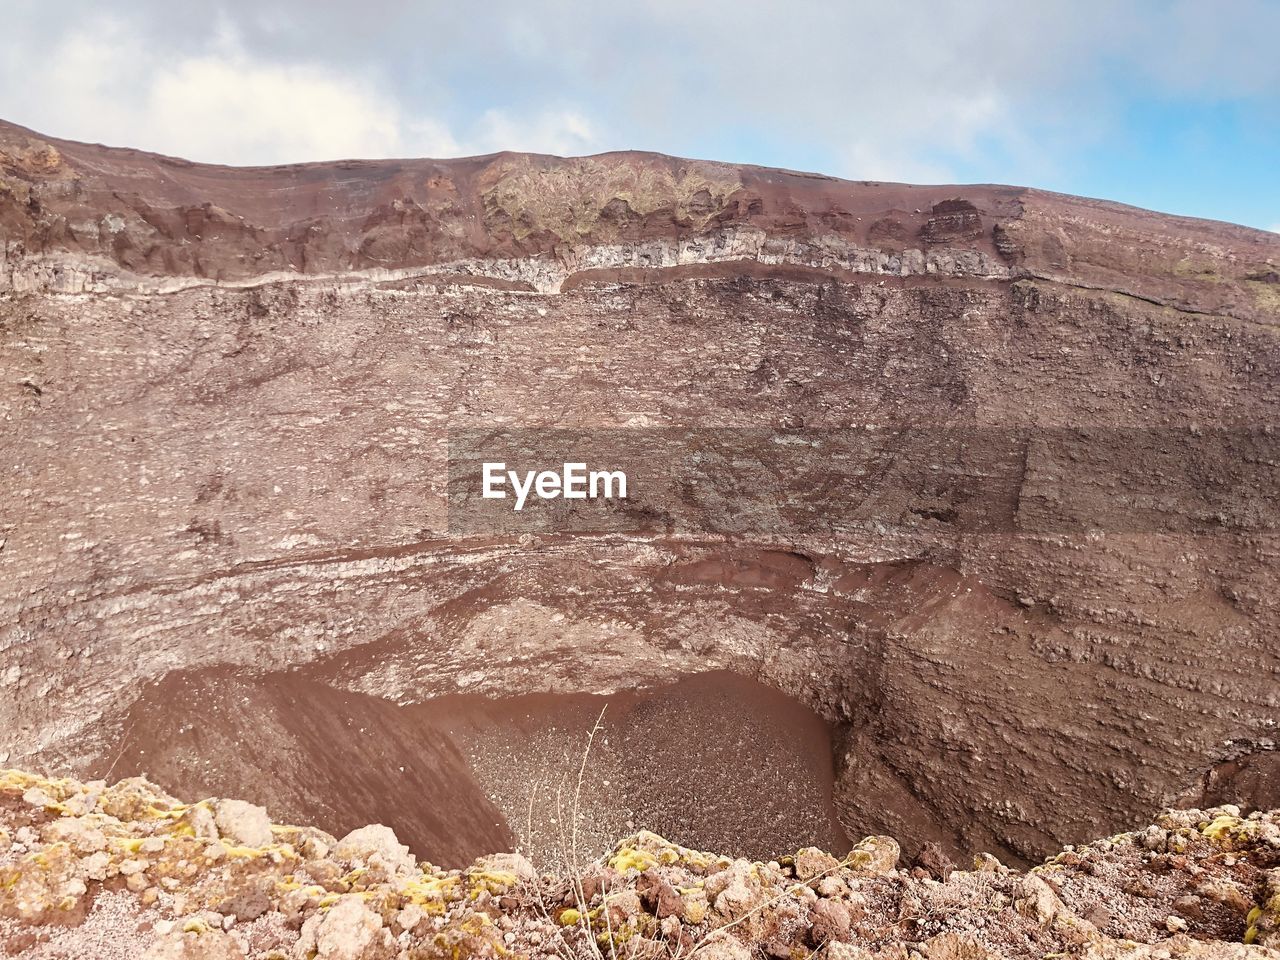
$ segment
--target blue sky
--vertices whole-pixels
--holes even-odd
[[[481,5],[402,0],[216,0],[195,5],[147,0],[102,5],[94,0],[64,0],[55,19],[32,0],[8,0],[0,43],[0,116],[57,136],[136,146],[206,161],[245,164],[361,156],[453,156],[507,149],[579,154],[629,148],[819,171],[856,179],[1023,184],[1280,230],[1280,0],[1037,0],[937,0],[910,5],[828,0],[652,0],[621,5],[589,0],[489,0]]]

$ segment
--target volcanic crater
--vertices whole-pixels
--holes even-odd
[[[222,794],[267,803],[276,815],[338,833],[367,822],[390,823],[420,856],[451,866],[515,845],[554,857],[557,801],[604,709],[587,763],[594,853],[628,830],[652,829],[683,845],[757,857],[879,833],[898,835],[910,857],[930,842],[956,857],[987,850],[1015,863],[1143,823],[1171,803],[1280,807],[1275,745],[1280,704],[1274,438],[1280,403],[1280,236],[1023,188],[869,183],[635,153],[573,159],[507,154],[453,161],[366,161],[238,170],[50,138],[0,123],[0,652],[0,750],[8,764],[85,778],[144,774],[178,795]],[[460,525],[448,492],[457,436],[549,431],[598,440],[689,429],[728,439],[723,483],[705,487],[678,470],[622,522],[578,528]],[[940,434],[1016,438],[999,471],[980,455],[947,455],[938,481]],[[882,431],[867,470],[825,444],[870,425]]]

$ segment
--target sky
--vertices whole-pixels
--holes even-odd
[[[1280,231],[1280,0],[921,0],[912,4],[862,0],[630,0],[486,0],[464,3],[429,0],[210,0],[192,5],[163,0],[61,0],[53,17],[45,0],[0,0],[0,117],[52,136],[148,149],[206,162],[257,164],[360,157],[461,156],[507,149],[578,155],[625,149],[815,171],[853,179],[1027,185]]]

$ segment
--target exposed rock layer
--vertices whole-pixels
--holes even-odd
[[[630,153],[571,161],[522,156],[232,170],[43,138],[0,127],[0,403],[5,484],[0,485],[0,725],[14,759],[82,773],[118,739],[141,684],[176,669],[296,670],[302,679],[407,703],[447,692],[609,691],[717,668],[760,677],[842,725],[837,800],[845,829],[1026,859],[1151,816],[1160,806],[1208,788],[1213,773],[1274,751],[1279,664],[1273,528],[1226,516],[1212,533],[1027,529],[1015,494],[1003,533],[979,535],[951,523],[946,502],[891,528],[722,535],[733,502],[679,494],[707,528],[573,536],[450,536],[446,496],[446,434],[464,428],[754,427],[799,432],[871,423],[927,427],[1128,427],[1166,431],[1173,458],[1203,430],[1257,428],[1277,421],[1279,240],[1273,235],[1015,188],[873,185]],[[1085,487],[1097,478],[1051,449],[1028,447],[1024,478]],[[1206,499],[1168,503],[1170,515],[1210,515],[1220,477],[1206,477]],[[1262,777],[1251,801],[1275,805]]]
[[[0,228],[4,236],[2,281],[17,290],[172,289],[183,281],[260,282],[264,277],[366,272],[375,278],[423,271],[481,276],[551,290],[568,278],[622,270],[741,260],[805,265],[829,274],[1031,276],[1128,293],[1181,308],[1273,322],[1277,305],[1274,236],[1246,228],[1152,214],[1112,204],[1015,187],[854,183],[817,175],[631,153],[569,159],[507,153],[456,161],[357,161],[264,168],[221,168],[130,150],[115,150],[47,138],[0,121]]]

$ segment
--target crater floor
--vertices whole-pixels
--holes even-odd
[[[143,775],[178,796],[236,796],[267,807],[281,818],[340,834],[372,821],[389,825],[419,858],[458,868],[485,854],[519,848],[538,865],[563,868],[561,846],[577,793],[579,850],[583,858],[602,856],[619,836],[642,829],[661,834],[688,846],[715,849],[737,857],[762,858],[807,845],[839,850],[848,845],[835,808],[831,726],[800,703],[769,687],[727,672],[703,674],[657,688],[610,695],[536,694],[504,698],[451,694],[408,707],[306,681],[287,673],[246,680],[222,670],[168,677],[145,690],[126,716],[123,739],[87,767],[113,777]],[[586,788],[575,791],[580,771]]]

